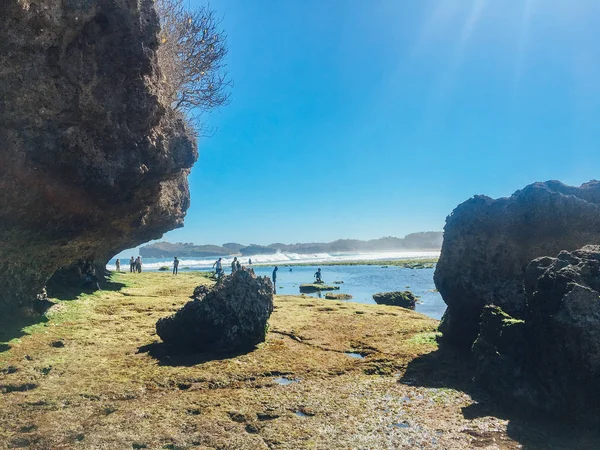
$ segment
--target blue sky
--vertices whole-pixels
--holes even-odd
[[[600,2],[596,0],[386,0],[211,0],[211,6],[222,17],[229,42],[228,68],[234,83],[230,105],[204,118],[217,132],[199,143],[200,157],[189,179],[193,201],[183,228],[164,235],[170,242],[222,243],[232,241],[250,243],[325,241],[349,237],[363,239],[443,228],[445,217],[461,202],[475,194],[506,196],[531,182],[555,179],[578,185],[600,175]]]

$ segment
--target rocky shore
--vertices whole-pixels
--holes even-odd
[[[172,354],[155,333],[155,322],[174,313],[187,303],[196,286],[210,283],[202,274],[190,272],[175,277],[164,273],[121,274],[113,277],[112,289],[57,302],[46,319],[25,328],[25,334],[3,328],[0,340],[13,339],[0,348],[0,448],[226,448],[249,449],[368,448],[494,449],[547,448],[548,442],[558,448],[595,448],[595,436],[567,428],[553,427],[507,415],[470,383],[464,357],[437,349],[435,330],[439,322],[402,308],[276,295],[266,342],[251,351],[222,357],[208,353]]]

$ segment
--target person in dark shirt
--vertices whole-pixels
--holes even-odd
[[[178,273],[178,268],[179,262],[178,257],[174,257],[173,266],[173,275],[177,275]]]
[[[316,283],[322,283],[321,273],[321,269],[319,267],[317,271],[314,275],[316,279]]]

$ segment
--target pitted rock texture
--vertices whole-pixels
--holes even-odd
[[[91,262],[99,269],[119,251],[159,237],[166,231],[181,226],[189,201],[187,175],[197,156],[196,144],[181,117],[160,101],[160,75],[156,58],[158,23],[152,0],[47,0],[40,2],[25,0],[0,1],[0,287],[0,309],[29,304],[51,276],[58,269],[83,261]]]
[[[173,316],[159,320],[156,325],[157,333],[165,343],[174,348],[200,352],[230,352],[250,350],[266,339],[268,320],[273,310],[273,285],[268,277],[256,277],[251,270],[242,269],[227,277],[207,293],[204,289],[195,288],[194,300],[189,302]]]
[[[556,258],[544,257],[536,259],[528,265],[525,275],[528,317],[525,321],[512,318],[497,307],[487,306],[482,317],[481,332],[473,347],[477,363],[476,379],[484,384],[500,399],[536,408],[565,419],[588,422],[598,425],[600,421],[600,392],[597,387],[600,376],[600,246],[588,246],[573,252],[562,251]]]
[[[600,182],[592,181],[579,187],[569,187],[557,181],[531,184],[509,197],[495,200],[484,196],[477,196],[459,205],[446,220],[442,250],[435,272],[434,279],[437,288],[448,306],[440,327],[444,340],[469,348],[479,333],[480,316],[485,305],[494,304],[513,317],[526,320],[527,312],[523,282],[526,265],[534,259],[546,255],[555,255],[564,250],[573,251],[585,245],[600,242]]]

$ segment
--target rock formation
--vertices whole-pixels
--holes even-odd
[[[338,286],[327,285],[323,283],[314,283],[310,284],[302,284],[298,287],[301,293],[312,293],[316,292],[325,291],[339,290],[341,288]]]
[[[417,300],[417,298],[412,292],[408,291],[401,292],[401,291],[395,292],[376,293],[373,296],[374,301],[378,304],[394,306],[398,306],[411,309],[415,307]]]
[[[501,307],[503,311],[518,319],[526,319],[529,313],[526,307],[523,279],[526,266],[535,258],[547,255],[556,255],[562,250],[572,251],[582,246],[600,241],[600,182],[594,180],[579,187],[566,186],[556,180],[543,183],[536,183],[516,192],[510,197],[495,200],[484,196],[477,196],[458,206],[447,219],[441,255],[435,271],[434,281],[448,308],[442,320],[440,330],[445,340],[469,348],[478,335],[480,316],[485,305],[494,304]]]
[[[600,392],[597,385],[600,374],[600,246],[588,246],[573,252],[562,251],[557,258],[541,257],[530,263],[525,272],[526,302],[526,320],[516,320],[495,306],[487,306],[482,316],[481,331],[473,347],[477,363],[476,379],[485,385],[500,398],[510,402],[517,401],[570,420],[600,422]]]
[[[267,323],[273,309],[273,285],[267,277],[256,277],[251,270],[242,269],[227,277],[208,292],[200,285],[194,292],[195,299],[189,302],[173,316],[159,320],[156,325],[157,333],[165,343],[174,348],[204,352],[232,352],[249,350],[266,339]]]
[[[189,201],[187,174],[197,157],[196,145],[181,117],[161,101],[160,73],[156,58],[158,23],[152,0],[108,0],[31,2],[27,0],[7,0],[0,3],[0,284],[0,309],[28,304],[39,293],[50,276],[59,269],[81,261],[92,262],[99,270],[115,253],[159,237],[166,231],[181,226]]]

